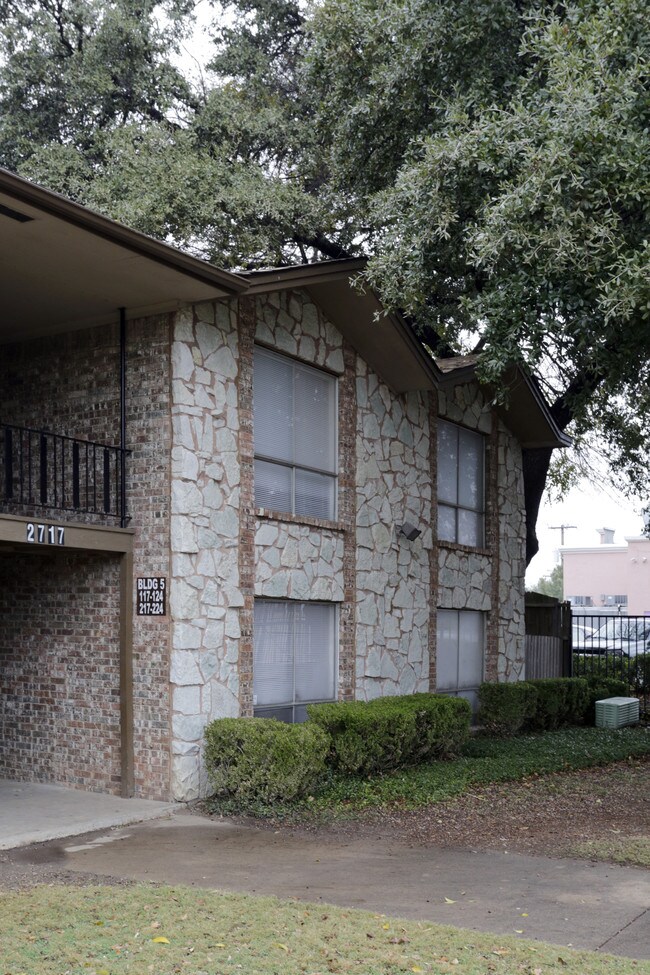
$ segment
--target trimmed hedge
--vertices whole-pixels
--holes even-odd
[[[411,695],[380,698],[365,702],[343,702],[308,705],[307,710],[310,719],[327,733],[331,742],[328,763],[337,772],[345,774],[367,774],[392,770],[439,758],[456,755],[470,733],[471,707],[465,699],[423,693]]]
[[[537,702],[537,691],[531,682],[522,681],[511,683],[483,683],[479,688],[479,722],[491,733],[497,735],[513,735],[527,726],[535,713]]]
[[[287,724],[274,719],[252,718],[226,718],[213,721],[205,729],[205,762],[209,778],[218,796],[234,800],[243,807],[255,804],[270,805],[276,802],[292,801],[306,795],[317,786],[325,771],[329,740],[323,729],[312,723]]]
[[[581,678],[551,678],[508,683],[483,683],[479,689],[479,721],[490,731],[497,734],[514,734],[521,730],[552,730],[565,725],[583,723],[588,710],[590,697],[588,680]]]

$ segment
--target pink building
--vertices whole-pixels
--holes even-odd
[[[625,545],[614,544],[614,530],[604,528],[599,530],[600,544],[589,547],[564,547],[560,549],[563,564],[564,598],[570,601],[574,607],[596,612],[622,612],[631,615],[642,615],[650,612],[650,539],[643,536],[625,538]]]

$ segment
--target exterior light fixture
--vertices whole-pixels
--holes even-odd
[[[398,529],[399,533],[405,536],[409,541],[413,541],[419,537],[422,533],[422,531],[411,523],[406,521]]]

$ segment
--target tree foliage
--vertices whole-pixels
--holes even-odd
[[[564,599],[563,590],[563,565],[559,562],[546,576],[542,576],[532,587],[533,591],[562,600]]]
[[[540,374],[556,423],[584,443],[597,432],[614,466],[639,493],[647,489],[647,425],[650,418],[650,188],[647,171],[650,100],[650,25],[645,0],[316,0],[243,0],[213,5],[213,56],[198,84],[179,68],[173,55],[191,24],[193,0],[0,0],[0,163],[155,236],[173,241],[225,266],[259,266],[367,253],[368,278],[390,308],[401,309],[430,340],[452,350],[479,349],[482,374],[496,383],[507,360],[525,363]],[[551,450],[525,452],[529,559],[536,549],[534,526],[551,459]]]

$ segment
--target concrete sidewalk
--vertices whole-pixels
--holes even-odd
[[[0,779],[0,850],[5,850],[51,839],[81,834],[94,830],[105,829],[162,816],[178,808],[178,804],[124,798],[55,786]]]
[[[264,894],[363,908],[378,913],[512,935],[581,948],[587,948],[650,960],[650,871],[566,859],[558,860],[492,852],[416,847],[382,837],[349,840],[287,831],[273,832],[184,814],[82,839],[19,851],[27,863],[31,851],[34,864],[47,862],[48,850],[65,870],[141,880]]]

